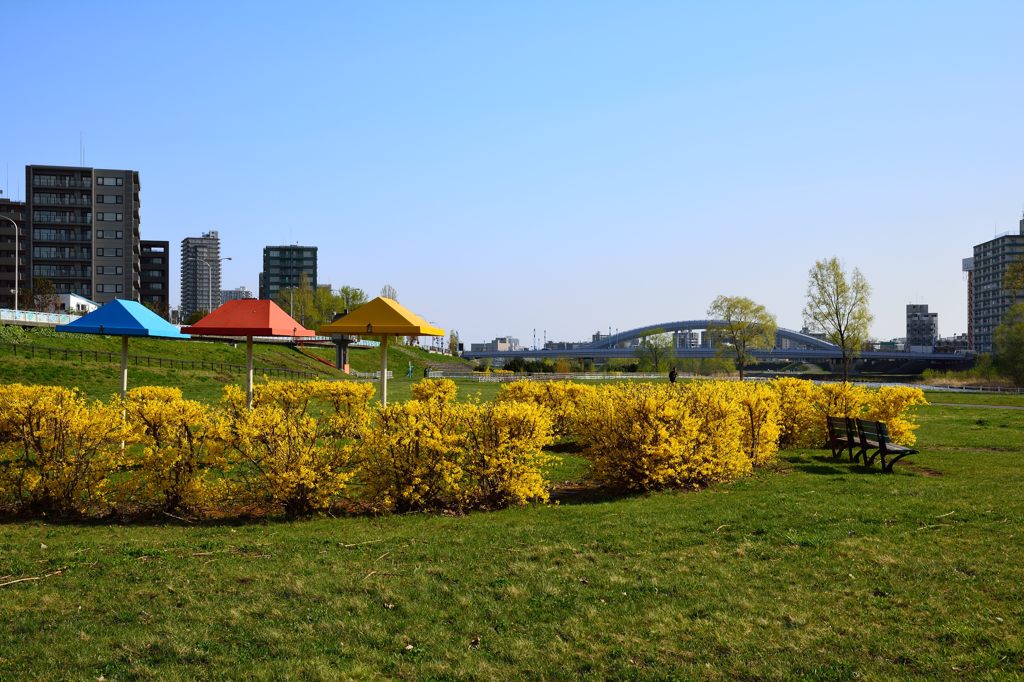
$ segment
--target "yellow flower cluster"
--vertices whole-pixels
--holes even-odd
[[[887,422],[890,436],[895,443],[910,446],[917,442],[914,432],[918,427],[910,410],[913,406],[928,404],[921,389],[908,387],[882,387],[876,390],[847,382],[816,385],[810,381],[788,378],[773,380],[772,385],[780,399],[780,446],[785,447],[820,447],[826,440],[825,417],[830,416],[842,416]]]
[[[0,510],[47,514],[104,514],[112,510],[195,513],[276,507],[294,518],[356,500],[382,511],[490,509],[549,499],[543,470],[555,459],[543,450],[557,436],[575,439],[591,463],[596,481],[628,489],[695,488],[735,479],[774,459],[780,447],[805,447],[823,444],[827,414],[884,420],[894,441],[910,446],[915,440],[911,407],[926,403],[919,388],[886,387],[874,391],[847,383],[819,385],[790,378],[767,383],[708,381],[675,385],[627,383],[594,387],[568,382],[515,382],[503,386],[495,403],[455,403],[457,387],[450,379],[434,379],[412,386],[413,401],[372,408],[373,384],[353,382],[267,382],[256,387],[252,410],[238,386],[226,386],[220,404],[211,406],[184,399],[177,388],[143,387],[131,390],[124,401],[88,402],[74,389],[14,384],[0,391]]]
[[[712,483],[731,480],[751,470],[752,462],[744,449],[744,416],[737,399],[728,391],[726,382],[700,382],[676,386],[632,383],[602,386],[577,404],[572,424],[575,437],[592,464],[594,477],[605,484],[629,489],[646,490],[668,487],[696,488]]]
[[[135,474],[124,479],[120,502],[134,508],[154,508],[165,512],[200,511],[216,504],[221,481],[211,473],[226,467],[225,453],[227,420],[197,401],[183,399],[180,389],[161,387],[140,387],[128,391],[125,403],[126,422],[131,431],[131,439],[142,446],[127,451],[125,463]]]
[[[551,441],[551,424],[546,412],[536,405],[519,403],[497,404],[454,404],[455,384],[449,380],[423,382],[413,387],[414,400],[389,405],[377,411],[360,444],[361,462],[360,478],[366,485],[369,499],[376,508],[400,511],[439,509],[481,509],[523,504],[531,500],[548,500],[548,493],[541,469],[554,458],[541,452]]]
[[[268,382],[256,387],[252,410],[244,409],[244,396],[238,386],[225,387],[222,404],[229,417],[227,424],[227,440],[235,483],[231,488],[238,495],[254,504],[269,501],[283,509],[288,516],[296,517],[327,509],[338,502],[355,473],[355,446],[368,421],[369,403],[374,391],[372,384],[350,382]],[[314,415],[312,407],[327,404],[332,409],[325,414]]]
[[[595,394],[595,387],[568,381],[546,381],[542,382],[522,380],[501,385],[497,398],[497,402],[526,402],[538,405],[548,410],[553,423],[554,434],[560,438],[570,435],[573,416],[579,403],[585,398]]]
[[[0,393],[0,506],[5,502],[21,510],[40,514],[101,512],[106,505],[110,476],[124,462],[122,444],[130,435],[117,404],[89,403],[75,390],[59,387],[7,385]]]

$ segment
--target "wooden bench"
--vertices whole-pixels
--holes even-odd
[[[878,421],[856,419],[856,433],[859,449],[853,459],[863,458],[864,466],[870,466],[877,456],[880,460],[883,472],[892,472],[894,464],[903,457],[920,452],[914,449],[896,444],[891,441],[888,432],[887,425],[883,422]],[[874,454],[868,455],[868,450],[875,450]]]
[[[828,439],[827,446],[831,449],[833,457],[839,458],[843,450],[848,450],[851,462],[856,458],[854,448],[858,442],[858,436],[855,424],[851,418],[827,416],[827,429]]]

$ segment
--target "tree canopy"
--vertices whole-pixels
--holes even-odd
[[[757,348],[773,348],[777,326],[776,318],[763,306],[746,297],[730,296],[718,296],[709,307],[708,316],[722,322],[711,330],[716,341],[719,354],[732,357],[742,381],[744,375],[745,367],[756,360],[750,351]]]
[[[996,365],[1001,373],[1011,378],[1017,385],[1024,386],[1024,303],[1018,303],[1011,307],[1004,315],[1000,324],[994,332],[993,336]]]
[[[646,336],[640,340],[636,350],[636,354],[641,366],[646,369],[656,372],[666,371],[675,357],[672,338],[670,334],[658,331]]]
[[[869,328],[873,318],[869,308],[870,286],[858,269],[854,268],[851,274],[847,275],[837,257],[817,261],[809,273],[806,304],[803,313],[805,324],[813,331],[823,332],[826,339],[840,347],[842,355],[843,377],[848,379],[853,360],[868,339]]]
[[[345,286],[333,291],[326,287],[317,287],[314,291],[306,275],[301,275],[299,287],[279,290],[273,300],[284,310],[293,316],[299,323],[308,328],[315,329],[333,320],[335,315],[347,309],[351,312],[368,301],[364,291],[356,287]]]

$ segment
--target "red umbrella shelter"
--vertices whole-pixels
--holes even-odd
[[[246,337],[247,374],[247,401],[251,409],[253,400],[253,337],[303,337],[314,336],[315,332],[305,328],[286,313],[273,301],[247,299],[228,301],[192,326],[184,328],[183,332],[195,335],[203,335],[227,337]]]

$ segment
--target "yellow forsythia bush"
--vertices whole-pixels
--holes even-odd
[[[196,512],[216,506],[222,479],[217,475],[226,465],[224,454],[227,431],[225,420],[201,403],[183,399],[180,389],[165,387],[140,387],[128,391],[125,403],[127,421],[142,449],[140,453],[128,454],[127,464],[136,470],[123,484],[126,500],[131,506],[157,509],[168,512]]]
[[[234,473],[251,500],[256,503],[270,502],[281,507],[289,517],[303,516],[329,508],[339,501],[355,471],[355,439],[360,433],[367,419],[366,412],[373,388],[362,383],[344,387],[326,382],[269,382],[255,388],[253,410],[245,409],[245,396],[237,386],[226,386],[222,403],[228,417],[227,430]],[[334,408],[333,412],[318,419],[309,412],[315,402],[325,403]]]
[[[365,483],[368,499],[376,509],[404,512],[418,510],[461,508],[467,496],[463,486],[464,475],[462,457],[465,444],[465,422],[471,406],[436,400],[411,400],[403,403],[394,403],[379,408],[373,413],[370,425],[360,442],[360,480]]]
[[[580,402],[595,391],[595,387],[568,381],[532,381],[522,380],[501,385],[496,402],[519,402],[534,403],[548,410],[551,416],[554,435],[561,437],[571,435],[574,414]]]
[[[912,446],[917,442],[914,432],[919,426],[916,422],[910,408],[917,405],[924,405],[928,404],[921,389],[908,387],[881,387],[871,395],[867,408],[866,418],[887,423],[889,436],[895,443],[906,446]]]
[[[86,402],[77,390],[51,386],[28,386],[15,384],[6,386],[0,393],[0,497],[4,505],[20,511],[40,513],[97,513],[108,509],[107,493],[110,475],[122,462],[122,445],[130,436],[123,420],[119,403]]]
[[[455,382],[447,378],[441,378],[437,379],[425,379],[411,385],[411,392],[413,400],[427,401],[432,400],[444,403],[454,401],[458,390]]]
[[[823,383],[817,387],[815,404],[820,420],[824,425],[827,416],[863,417],[863,413],[871,398],[871,391],[866,387],[848,382]]]
[[[772,387],[764,383],[746,382],[736,382],[731,385],[731,393],[738,404],[742,415],[743,430],[742,441],[744,451],[755,466],[762,465],[775,458],[779,449],[781,414],[779,395]]]
[[[607,484],[632,489],[646,490],[667,487],[696,487],[729,480],[750,471],[751,463],[742,446],[743,425],[738,404],[729,394],[727,382],[698,382],[681,386],[670,386],[632,383],[601,387],[581,401],[576,410],[573,429],[586,456],[592,462],[594,478]]]
[[[472,405],[468,415],[463,469],[469,481],[464,487],[468,493],[469,503],[473,508],[495,508],[525,504],[533,500],[547,501],[549,496],[542,469],[556,458],[543,452],[543,448],[552,442],[552,426],[547,411],[535,404],[507,402]]]
[[[419,382],[413,389],[419,399],[378,408],[360,443],[360,480],[365,483],[368,501],[375,509],[396,511],[489,509],[524,504],[532,500],[548,500],[548,493],[542,470],[553,458],[542,451],[552,440],[550,419],[546,410],[537,404],[515,402],[476,404],[454,404],[454,382],[442,380]]]
[[[771,385],[779,399],[779,421],[780,433],[779,444],[781,448],[798,448],[817,447],[824,443],[826,434],[825,420],[816,407],[818,388],[813,382],[795,378],[786,377],[773,380]]]

